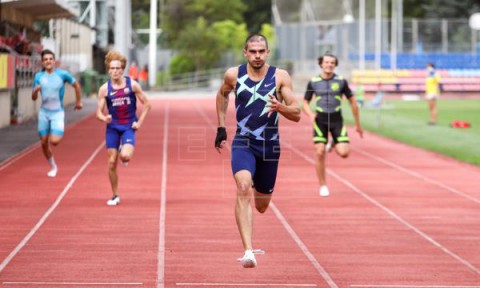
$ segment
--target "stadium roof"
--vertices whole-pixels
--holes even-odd
[[[26,14],[36,19],[64,18],[74,16],[78,16],[76,12],[72,9],[69,6],[64,0],[37,0],[33,1],[23,0],[1,0],[1,6],[7,8],[11,8],[17,10],[22,13]]]

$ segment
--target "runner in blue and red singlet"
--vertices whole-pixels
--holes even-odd
[[[101,86],[98,93],[98,99],[97,118],[107,124],[106,131],[106,145],[109,163],[109,177],[112,189],[113,197],[107,201],[107,205],[112,206],[117,205],[121,202],[118,193],[118,184],[117,163],[118,157],[126,166],[132,158],[135,144],[135,134],[142,124],[151,107],[149,102],[139,83],[129,77],[122,76],[127,62],[125,57],[116,51],[110,51],[105,58],[105,64],[111,79]],[[136,115],[137,105],[137,98],[143,105],[142,113],[138,119]],[[104,115],[105,106],[107,106],[108,114]]]

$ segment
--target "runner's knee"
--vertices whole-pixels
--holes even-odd
[[[255,205],[256,209],[259,213],[265,213],[268,208],[269,204],[270,203],[265,203],[261,201],[255,201]]]
[[[117,165],[117,160],[115,158],[111,157],[110,157],[108,161],[108,166],[110,170],[115,170]]]
[[[347,158],[349,156],[349,152],[351,152],[347,149],[339,149],[337,150],[336,150],[338,155],[343,158]]]
[[[325,145],[317,145],[315,148],[315,155],[319,158],[320,158],[324,156],[326,151],[325,150]]]
[[[348,151],[347,153],[339,153],[338,155],[343,158],[347,158],[349,155]]]
[[[251,185],[250,181],[240,180],[238,180],[237,183],[237,191],[238,195],[247,196],[248,196],[250,191]]]
[[[120,154],[120,160],[123,162],[129,162],[131,160],[131,156],[128,154]]]
[[[265,213],[267,209],[268,209],[272,194],[268,194],[260,193],[255,190],[254,195],[255,193],[255,206],[256,210],[260,213]]]

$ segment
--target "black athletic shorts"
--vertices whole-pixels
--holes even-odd
[[[313,143],[327,143],[328,137],[328,131],[332,135],[334,143],[349,143],[349,139],[346,127],[343,122],[343,118],[340,112],[333,113],[317,113],[314,125],[313,134]]]

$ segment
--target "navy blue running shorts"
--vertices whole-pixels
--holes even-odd
[[[259,192],[265,194],[270,194],[273,192],[276,180],[278,165],[280,154],[280,145],[279,141],[262,141],[236,135],[232,144],[232,157],[231,161],[232,165],[232,171],[234,175],[239,171],[243,170],[247,170],[252,174],[254,188]]]
[[[131,124],[123,125],[117,125],[111,124],[107,125],[106,132],[106,145],[107,149],[118,149],[122,143],[122,145],[129,144],[135,146],[135,130],[131,128]]]

